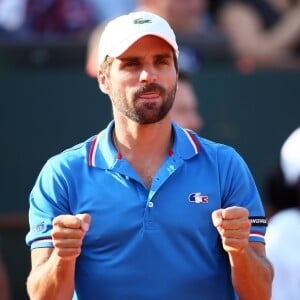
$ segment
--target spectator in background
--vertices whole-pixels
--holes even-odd
[[[182,33],[192,33],[196,32],[201,33],[201,32],[205,33],[208,29],[211,24],[210,18],[207,12],[207,0],[137,0],[138,5],[137,10],[144,11],[150,11],[161,16],[169,21],[170,25],[173,29],[173,30],[179,34]]]
[[[265,206],[268,219],[278,212],[285,209],[297,206],[297,191],[294,185],[290,186],[285,181],[283,172],[280,164],[273,166],[266,176],[265,186],[266,196],[266,201]]]
[[[113,0],[108,2],[107,0],[87,0],[93,5],[97,15],[98,15],[98,21],[107,21],[120,15],[131,12],[136,6],[136,1],[138,0]]]
[[[228,38],[233,52],[237,58],[237,67],[242,70],[249,71],[259,68],[299,68],[300,66],[300,1],[284,0],[212,0],[210,4],[211,9],[215,18],[215,22]]]
[[[85,37],[97,24],[133,10],[136,5],[136,0],[115,0],[108,2],[105,0],[0,0],[0,37],[8,38],[29,37],[33,36],[38,38],[66,37],[76,38],[81,37]]]
[[[272,300],[281,300],[285,299],[292,300],[298,300],[300,293],[300,204],[300,126],[286,140],[282,147],[280,155],[280,164],[284,180],[284,184],[287,188],[286,190],[293,199],[289,199],[294,207],[283,209],[274,214],[270,219],[266,235],[266,247],[267,255],[273,264],[275,273],[273,284]],[[295,192],[290,193],[291,189]],[[284,197],[281,201],[285,201]]]
[[[175,98],[173,105],[171,109],[171,116],[174,121],[181,126],[195,131],[199,133],[203,126],[203,121],[202,117],[198,111],[198,101],[196,93],[188,75],[183,72],[179,72],[178,81],[178,86]]]
[[[195,72],[202,68],[206,60],[213,59],[228,59],[230,55],[227,49],[227,43],[224,37],[215,27],[211,20],[207,7],[207,0],[136,0],[136,11],[145,11],[157,14],[167,20],[175,32],[179,46],[180,55],[179,64],[181,70],[190,73]],[[96,77],[98,68],[97,64],[98,42],[105,24],[100,23],[91,34],[88,44],[86,66],[86,71],[89,76]]]
[[[5,37],[5,39],[9,38],[19,32],[24,23],[26,11],[26,1],[28,0],[0,0],[0,37]]]
[[[86,40],[91,31],[97,25],[97,17],[91,3],[87,0],[27,0],[27,5],[25,26],[29,36],[41,38],[64,38],[68,37],[72,39],[81,39]]]

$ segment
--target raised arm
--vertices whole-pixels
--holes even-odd
[[[68,215],[63,215],[56,217],[53,221],[53,226],[52,237],[54,248],[37,248],[32,250],[31,258],[32,268],[27,281],[27,290],[31,300],[38,299],[38,300],[49,299],[65,300],[72,299],[74,291],[74,284],[75,266],[76,260],[81,251],[82,241],[89,227],[91,219],[87,213],[74,216]]]
[[[254,300],[252,299],[269,300],[271,297],[271,291],[273,276],[273,269],[271,264],[266,257],[265,248],[264,244],[257,242],[249,242],[249,235],[251,225],[248,216],[248,210],[241,207],[229,207],[231,208],[221,209],[213,212],[212,217],[214,226],[216,227],[221,237],[224,250],[228,253],[232,274],[232,279],[233,285],[241,300]]]

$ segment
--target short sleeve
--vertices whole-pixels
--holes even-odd
[[[29,201],[29,218],[30,230],[26,236],[26,244],[32,248],[49,247],[53,247],[51,236],[52,226],[52,222],[55,217],[61,214],[69,214],[69,211],[67,199],[67,184],[62,171],[57,162],[57,159],[51,158],[45,165],[41,171],[30,194]]]
[[[249,168],[243,158],[233,149],[229,147],[224,147],[219,153],[219,164],[220,172],[222,175],[221,182],[223,199],[222,202],[223,207],[238,206],[247,208],[249,212],[249,218],[251,222],[251,227],[249,241],[265,243],[264,237],[266,232],[267,223],[264,210],[259,192]]]

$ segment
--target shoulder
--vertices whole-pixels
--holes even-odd
[[[218,173],[223,184],[227,189],[229,182],[244,189],[252,190],[255,186],[254,180],[252,174],[248,165],[244,158],[240,154],[234,147],[218,142],[213,141],[209,139],[204,138],[200,136],[196,135],[198,142],[199,140],[200,149],[198,159],[205,163],[211,170],[214,169]]]
[[[199,144],[199,156],[198,154],[199,159],[204,160],[212,165],[214,164],[219,170],[219,172],[223,173],[232,170],[232,172],[240,172],[244,169],[248,174],[248,166],[244,159],[234,147],[209,139],[203,137],[198,135],[198,134],[193,132],[195,138]]]
[[[54,167],[70,166],[79,163],[84,163],[88,164],[88,156],[94,140],[96,136],[91,137],[85,141],[77,144],[71,147],[66,149],[59,153],[49,158],[45,165],[51,166]]]
[[[179,153],[182,158],[187,159],[197,156],[198,158],[215,159],[223,159],[233,157],[238,155],[235,149],[230,146],[220,143],[214,141],[203,137],[198,134],[190,129],[186,129],[174,124],[175,134],[174,146],[175,150]]]
[[[201,151],[207,154],[208,155],[215,155],[218,159],[222,160],[227,159],[233,159],[237,158],[240,159],[241,157],[240,155],[234,147],[209,139],[199,136],[198,135],[198,140],[200,145]]]

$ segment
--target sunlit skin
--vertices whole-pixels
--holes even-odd
[[[114,59],[111,66],[109,74],[105,74],[100,69],[98,78],[101,90],[110,96],[112,103],[115,122],[115,127],[116,135],[120,145],[128,149],[146,151],[144,154],[152,150],[152,156],[155,152],[155,145],[160,145],[158,151],[169,149],[171,138],[171,117],[169,112],[172,106],[175,96],[177,85],[177,73],[174,61],[174,54],[173,50],[169,44],[163,40],[157,37],[148,35],[140,39],[119,57]],[[142,136],[138,143],[136,141]],[[166,147],[161,147],[162,143]],[[151,149],[148,148],[150,143]]]
[[[154,123],[161,120],[169,111],[173,103],[176,91],[177,78],[175,72],[172,49],[167,43],[160,39],[152,36],[146,36],[138,41],[132,46],[121,56],[114,60],[112,65],[110,74],[106,77],[100,77],[105,83],[105,92],[108,93],[112,101],[114,113],[120,113],[133,121],[142,124]],[[157,45],[157,49],[153,48],[154,40]],[[113,82],[109,78],[114,78]]]

